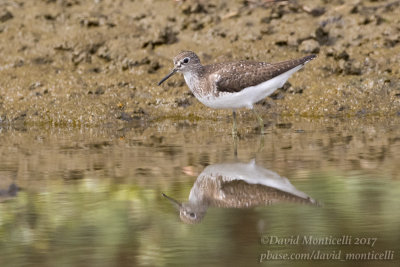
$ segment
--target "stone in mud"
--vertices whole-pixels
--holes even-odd
[[[329,31],[328,31],[322,26],[321,26],[316,29],[315,34],[316,38],[320,45],[326,45],[329,41]]]
[[[26,120],[27,114],[27,113],[28,112],[24,111],[22,112],[16,116],[13,120],[15,122],[22,122],[22,123]]]
[[[325,14],[326,10],[324,7],[316,7],[312,8],[307,6],[302,6],[302,8],[301,9],[314,17],[318,17],[324,14]]]
[[[182,87],[186,85],[185,81],[183,80],[185,79],[174,79],[176,80],[171,79],[167,81],[168,88],[169,87]]]
[[[31,84],[28,89],[30,90],[34,90],[43,86],[44,85],[40,82],[36,82],[32,84]]]
[[[19,59],[15,61],[13,65],[14,68],[22,67],[24,64],[24,60],[20,59]]]
[[[100,26],[101,22],[100,24],[100,19],[96,17],[88,17],[90,18],[85,18],[80,21],[81,25],[89,28],[92,27],[96,27]]]
[[[207,13],[206,9],[205,9],[204,5],[203,5],[199,3],[188,3],[187,5],[183,5],[182,8],[182,13],[186,15],[200,13]]]
[[[1,12],[0,10],[0,22],[5,22],[13,18],[14,17],[12,13],[10,11],[6,10],[2,10]]]
[[[53,62],[53,59],[49,56],[46,56],[42,57],[37,57],[33,59],[32,58],[32,63],[37,64],[35,65],[40,65],[49,64]]]
[[[1,114],[3,115],[0,115],[0,125],[4,123],[6,123],[7,118],[5,114]]]
[[[286,82],[283,87],[282,87],[278,89],[272,94],[271,93],[270,98],[274,99],[275,100],[279,100],[284,98],[284,95],[292,86],[290,82]]]
[[[271,11],[270,16],[271,20],[276,19],[281,19],[285,13],[286,14],[288,12],[285,8],[284,6],[280,5],[276,6],[273,6],[272,10]]]
[[[121,112],[119,116],[116,118],[123,121],[131,122],[133,119],[132,115],[125,112]]]
[[[274,27],[271,25],[267,25],[269,26],[263,26],[260,31],[261,34],[266,35],[271,35],[275,33]]]
[[[305,53],[318,53],[320,50],[320,46],[318,42],[316,40],[310,39],[311,40],[306,40],[301,43],[299,47],[299,51]]]
[[[89,57],[87,53],[81,52],[77,52],[72,55],[71,61],[76,65],[77,65],[84,61],[84,60],[89,61]]]
[[[346,61],[349,60],[350,57],[345,48],[341,47],[329,47],[326,52],[326,54],[328,57],[332,57],[336,60],[340,60],[342,59]]]
[[[314,17],[318,17],[324,14],[325,14],[326,11],[324,7],[316,7],[312,9],[309,13]]]
[[[129,69],[133,67],[134,65],[134,61],[131,60],[127,58],[125,58],[123,59],[121,65],[122,63],[121,69],[124,71]]]
[[[299,38],[298,40],[297,36],[293,35],[291,35],[287,38],[287,42],[288,46],[295,46],[293,47],[299,46],[297,45],[303,41],[300,41],[299,43]]]
[[[260,33],[252,32],[253,31],[248,31],[247,33],[241,36],[241,39],[244,41],[248,41],[253,42],[257,40],[261,40],[262,37]],[[286,44],[287,46],[287,41]]]
[[[384,45],[389,48],[391,48],[395,46],[400,43],[400,34],[392,34],[394,35],[390,35],[386,37],[384,41]]]
[[[122,70],[125,70],[130,69],[137,66],[147,65],[151,64],[151,60],[147,57],[145,57],[140,60],[133,60],[128,58],[124,58],[122,61]]]
[[[174,31],[169,27],[167,26],[160,30],[156,31],[155,36],[155,37],[143,41],[142,43],[142,47],[144,48],[149,47],[153,49],[157,46],[167,44],[172,44],[177,42],[178,40],[177,35],[178,33]]]
[[[150,65],[147,71],[150,74],[155,73],[157,70],[161,68],[161,66],[158,61],[152,61],[150,64]]]
[[[298,29],[297,31],[291,32],[288,38],[288,45],[291,46],[297,46],[306,40],[313,39],[315,40],[315,35],[311,32],[307,30]]]
[[[295,94],[302,94],[304,90],[303,88],[297,87],[290,87],[287,91],[288,93]]]
[[[350,60],[346,61],[343,59],[342,58],[339,62],[339,72],[348,75],[361,75],[362,73],[362,66],[360,62],[355,60]]]
[[[176,103],[178,107],[182,107],[184,108],[190,106],[192,103],[190,98],[177,98],[176,100],[175,98],[175,103]]]
[[[43,15],[43,18],[48,21],[55,21],[57,19],[58,15],[59,14],[55,14],[47,13]]]
[[[73,46],[67,42],[65,41],[61,43],[54,46],[54,50],[61,51],[73,51]]]
[[[287,46],[288,44],[288,38],[285,36],[278,36],[278,38],[275,42],[275,45],[280,46]]]
[[[270,24],[271,20],[271,17],[269,16],[265,16],[267,17],[263,17],[260,19],[260,23]]]
[[[190,23],[190,28],[192,31],[196,31],[200,30],[204,28],[204,24],[202,22],[195,20]]]
[[[80,64],[82,62],[88,62],[88,63],[92,62],[92,55],[96,54],[99,49],[100,48],[104,45],[104,41],[97,41],[99,42],[94,42],[86,45],[82,48],[78,48],[78,47],[75,48],[71,58],[72,62],[76,65]]]
[[[103,95],[105,92],[104,86],[100,86],[96,89],[95,94],[98,95]]]
[[[136,107],[133,111],[133,114],[140,115],[147,115],[147,113],[143,108],[139,107],[137,109]],[[135,117],[137,117],[136,115]]]
[[[108,48],[109,47],[103,46],[98,50],[98,57],[103,59],[108,62],[112,60],[111,54]]]

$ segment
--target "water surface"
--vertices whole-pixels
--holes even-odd
[[[266,135],[262,138],[248,125],[240,125],[241,136],[237,142],[217,124],[208,121],[193,123],[169,121],[144,125],[130,125],[119,128],[78,129],[74,128],[2,127],[0,138],[0,266],[191,266],[219,266],[223,265],[250,266],[262,265],[285,266],[292,264],[298,266],[320,265],[335,266],[398,266],[400,243],[400,198],[400,129],[398,120],[388,120],[359,118],[353,120],[323,119],[312,121],[279,119],[268,126]],[[213,192],[215,198],[231,197],[229,201],[209,200],[196,206],[201,209],[201,215],[195,221],[182,220],[176,205],[164,197],[163,193],[181,203],[188,203],[191,192],[202,189],[202,195]],[[276,191],[268,175],[272,175],[281,183],[286,179],[292,189],[311,198],[315,203]],[[285,255],[314,254],[337,259],[317,259],[277,260],[267,259],[267,255]],[[347,253],[374,254],[386,252],[387,260],[346,259]],[[256,166],[258,171],[244,172],[245,166]],[[275,196],[273,202],[265,198],[267,194]],[[243,204],[246,198],[251,205],[246,208]],[[332,240],[321,244],[320,238]],[[237,177],[227,182],[229,175]]]

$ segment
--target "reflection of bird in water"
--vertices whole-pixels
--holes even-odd
[[[0,202],[2,202],[14,197],[16,197],[17,194],[20,189],[15,183],[13,183],[7,188],[9,189],[0,189]]]
[[[188,202],[181,203],[163,193],[163,196],[170,200],[179,211],[181,220],[186,223],[199,223],[203,218],[209,206],[229,208],[247,208],[264,205],[269,205],[280,202],[285,202],[309,204],[313,204],[317,205],[317,202],[306,194],[298,190],[291,184],[287,178],[280,176],[276,173],[256,165],[254,160],[247,164],[243,163],[234,163],[218,164],[207,166],[198,177],[190,192],[189,198]]]

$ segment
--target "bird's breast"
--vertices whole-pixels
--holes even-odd
[[[208,82],[195,74],[188,72],[189,73],[184,73],[184,78],[187,85],[196,98],[200,99],[203,98],[208,95],[209,90],[208,89]]]

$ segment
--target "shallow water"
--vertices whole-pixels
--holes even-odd
[[[299,266],[319,265],[336,266],[398,266],[400,257],[400,197],[400,125],[398,119],[390,120],[359,118],[353,120],[325,119],[310,121],[289,118],[270,121],[263,139],[250,127],[251,122],[239,124],[240,138],[235,142],[226,130],[230,123],[204,121],[195,123],[169,121],[143,125],[130,125],[124,128],[79,129],[59,128],[0,128],[0,266],[186,266],[190,265],[209,266],[233,265],[248,266],[263,264],[285,266],[292,264]],[[195,224],[183,223],[174,205],[162,193],[181,202],[187,202],[192,189],[205,195],[217,192],[206,201],[192,207],[196,216]],[[288,181],[282,190],[289,187],[313,199],[315,203],[275,191],[259,183],[283,183],[286,176]],[[307,253],[321,259],[271,260],[277,253],[303,257]],[[384,252],[386,260],[355,260],[350,257],[359,257]],[[325,244],[308,244],[313,237],[329,239]],[[236,177],[242,182],[229,182],[229,175]],[[255,197],[250,208],[245,208],[251,197]],[[276,197],[273,201],[267,199],[268,194]],[[221,199],[231,196],[230,202]],[[252,184],[255,175],[258,182]]]

